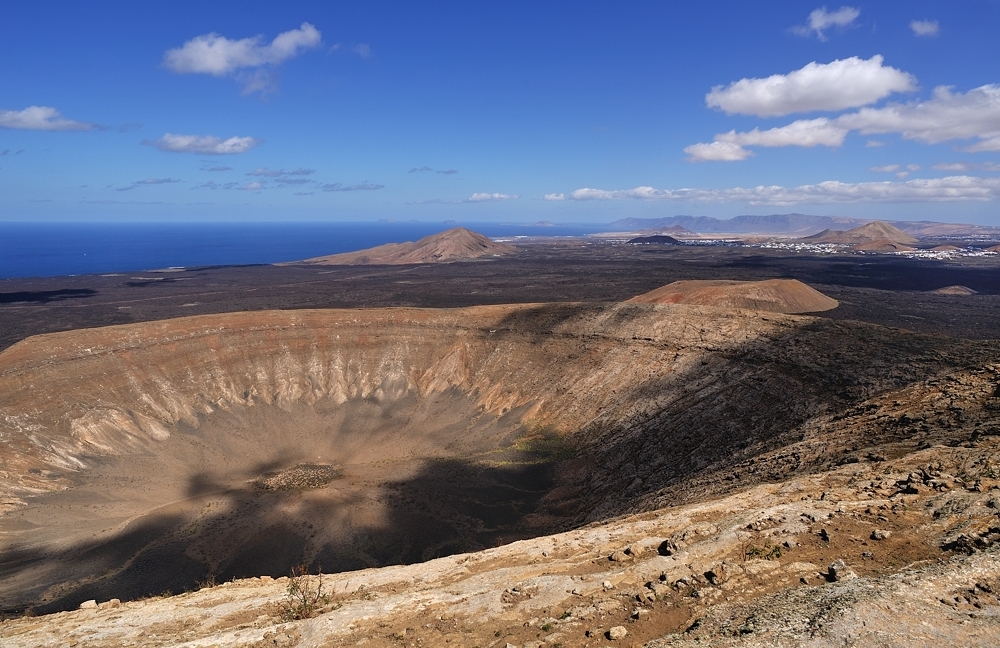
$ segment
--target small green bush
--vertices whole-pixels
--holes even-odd
[[[314,616],[322,607],[330,602],[330,596],[323,591],[322,572],[318,570],[316,576],[311,575],[307,566],[301,565],[292,569],[286,593],[286,599],[282,606],[282,616],[287,621],[306,619]]]

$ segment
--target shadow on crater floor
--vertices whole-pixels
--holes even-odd
[[[8,581],[1,609],[11,614],[30,606],[38,614],[74,609],[84,600],[132,599],[197,589],[202,582],[266,575],[281,577],[300,564],[330,572],[418,562],[451,554],[482,549],[550,532],[554,524],[540,524],[533,516],[539,502],[553,487],[556,462],[566,457],[567,449],[558,442],[523,438],[470,456],[391,460],[348,465],[327,472],[319,487],[262,489],[259,480],[232,480],[232,475],[205,471],[191,475],[178,492],[184,497],[124,523],[121,529],[102,538],[56,549],[55,542],[12,549],[0,556],[0,570]],[[49,517],[71,507],[79,511],[104,506],[104,495],[93,495],[86,501],[66,491],[46,496]],[[280,459],[257,462],[241,476],[273,475],[302,458],[285,453]],[[105,468],[102,484],[114,481],[133,489],[135,470],[127,477],[113,466]],[[329,466],[299,463],[312,470]]]

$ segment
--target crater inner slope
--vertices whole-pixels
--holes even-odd
[[[331,571],[422,560],[493,545],[823,468],[883,445],[892,453],[929,435],[937,439],[987,425],[994,386],[996,346],[799,316],[683,305],[629,303],[516,305],[436,310],[413,309],[277,311],[204,316],[37,336],[0,353],[0,501],[4,506],[0,527],[0,608],[45,611],[70,608],[87,599],[128,598],[190,587],[201,580],[283,573],[301,561]],[[887,423],[871,412],[927,409],[930,398],[960,403],[962,426],[954,430],[947,407],[916,430],[900,418]],[[323,476],[300,487],[260,488],[296,476]],[[943,376],[969,387],[958,400],[940,385]]]

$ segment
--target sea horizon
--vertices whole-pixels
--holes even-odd
[[[370,248],[381,244],[411,241],[455,227],[466,227],[491,238],[522,237],[576,237],[608,230],[608,224],[591,224],[380,220],[376,221],[285,221],[153,221],[145,222],[91,221],[43,222],[9,221],[0,223],[0,279],[136,272],[168,268],[272,264]]]

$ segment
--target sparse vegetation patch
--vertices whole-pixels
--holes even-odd
[[[322,464],[300,464],[291,468],[259,477],[251,482],[253,489],[259,492],[290,491],[299,491],[320,488],[342,475],[340,469],[330,465]]]

